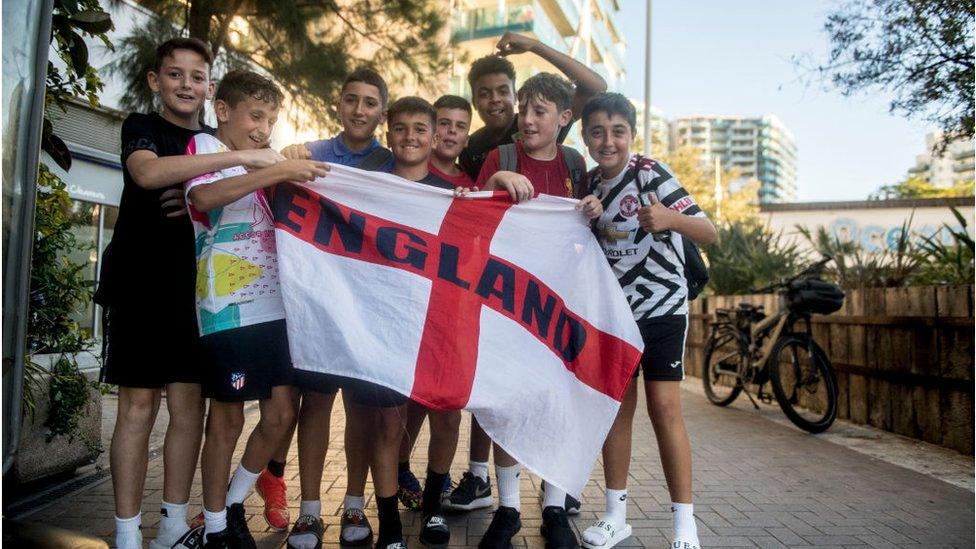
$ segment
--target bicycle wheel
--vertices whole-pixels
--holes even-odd
[[[739,376],[745,356],[742,352],[736,338],[728,333],[713,333],[707,343],[704,359],[704,366],[702,375],[704,390],[709,401],[718,406],[727,406],[735,400],[742,390],[742,386]]]
[[[781,338],[771,352],[768,365],[772,387],[776,398],[784,414],[800,428],[812,433],[824,432],[835,421],[837,410],[837,382],[827,357],[820,347],[805,334],[790,334]]]

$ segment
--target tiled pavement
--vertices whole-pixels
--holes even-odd
[[[862,454],[771,420],[742,406],[722,409],[709,405],[697,390],[683,392],[683,404],[694,453],[696,511],[702,547],[822,547],[909,547],[970,548],[974,546],[974,494],[970,491]],[[629,517],[634,536],[620,546],[666,547],[670,533],[669,501],[650,424],[642,404],[636,420],[634,454],[629,485]],[[26,518],[100,536],[111,543],[114,524],[111,483],[106,481],[74,494]],[[346,481],[342,446],[343,406],[336,404],[323,484],[327,547],[336,547],[340,507]],[[522,480],[523,528],[515,547],[543,547],[538,495],[539,478],[525,473]],[[475,546],[491,518],[485,510],[448,517],[452,532],[452,546]],[[151,461],[143,511],[144,536],[147,542],[154,537],[162,488],[162,457]],[[269,531],[261,513],[261,502],[255,494],[246,501],[251,529],[260,547],[275,548],[283,546],[285,534]],[[574,523],[581,530],[594,520],[603,503],[602,471],[598,465],[583,495],[583,511]],[[286,473],[293,518],[297,513],[298,480],[294,445]],[[417,547],[418,515],[404,510],[402,515],[409,543]],[[413,455],[413,469],[419,475],[425,465],[426,427]],[[466,451],[459,452],[451,473],[456,480],[466,464]],[[199,474],[191,498],[198,506],[200,499]],[[249,427],[257,420],[257,411],[252,408],[248,415]],[[375,508],[369,501],[367,511],[376,527]],[[467,448],[467,420],[459,447]]]

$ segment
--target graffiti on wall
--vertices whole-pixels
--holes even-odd
[[[862,225],[852,218],[839,218],[829,225],[828,231],[840,241],[845,242],[853,241],[859,243],[863,250],[874,253],[886,250],[892,251],[896,250],[899,240],[902,236],[904,228],[900,225],[887,227],[877,224]],[[945,225],[924,225],[920,227],[908,227],[909,232],[916,238],[920,240],[931,237],[945,244],[953,244],[953,239]],[[948,225],[954,231],[962,231],[963,227],[957,223],[952,223]]]

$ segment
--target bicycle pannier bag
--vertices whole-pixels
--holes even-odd
[[[790,309],[797,312],[821,314],[829,314],[837,311],[842,307],[845,295],[842,289],[835,284],[818,280],[800,280],[790,283],[788,298],[788,305]]]

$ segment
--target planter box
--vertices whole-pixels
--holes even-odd
[[[66,436],[57,436],[49,442],[46,440],[48,429],[44,424],[48,416],[49,398],[47,387],[47,379],[46,375],[35,390],[36,410],[32,419],[27,413],[23,419],[20,442],[16,458],[11,470],[16,480],[23,483],[62,473],[71,472],[81,466],[93,463],[101,452],[101,393],[93,387],[89,389],[90,399],[79,423],[78,431],[71,441]],[[49,369],[57,355],[34,356],[34,361]],[[82,363],[84,358],[79,355],[79,364],[88,378],[93,380],[92,373]]]

